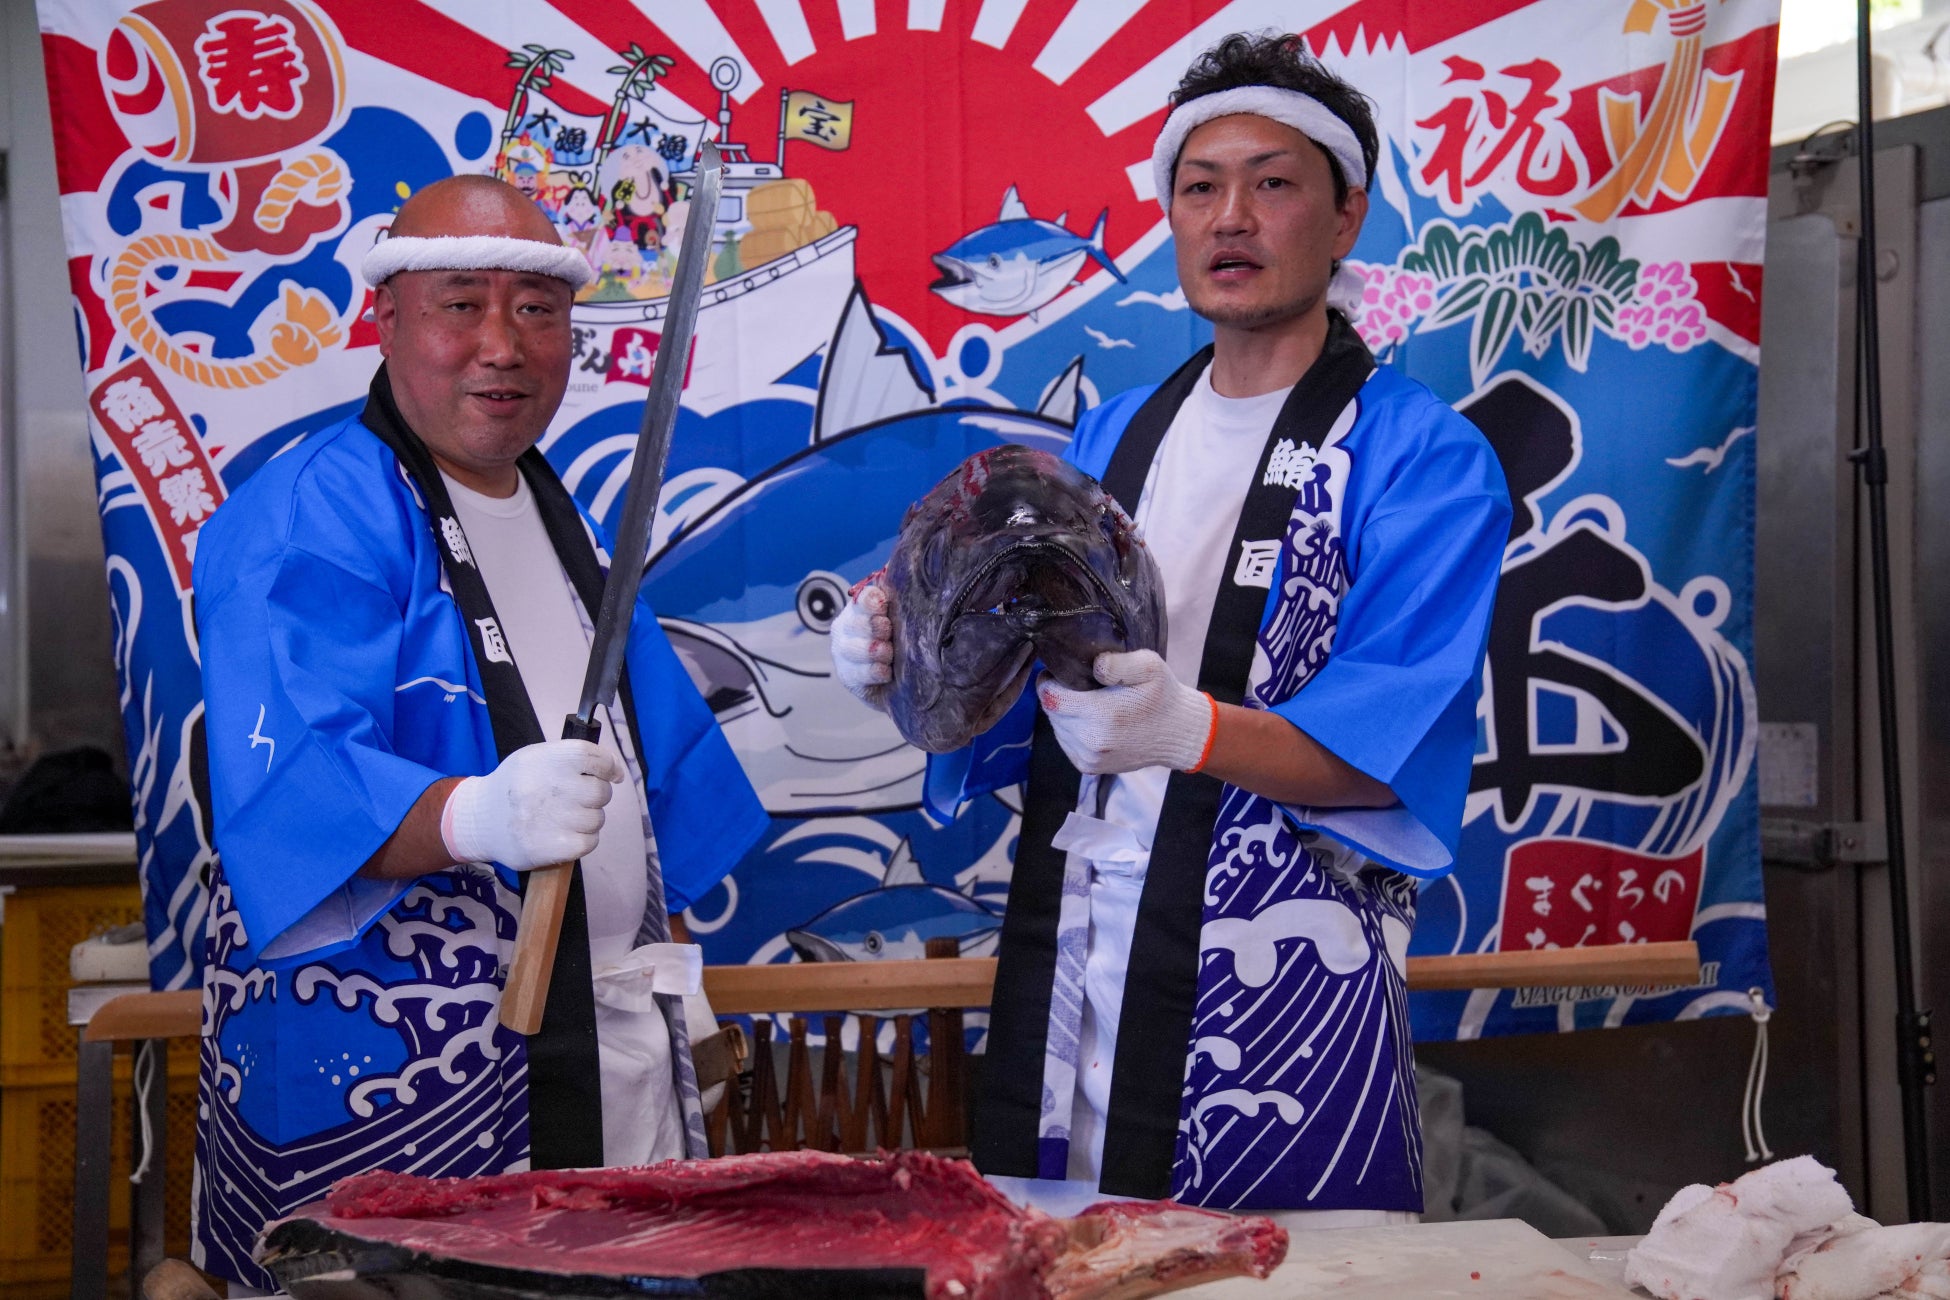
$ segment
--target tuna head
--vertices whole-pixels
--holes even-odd
[[[1127,515],[1101,484],[1055,455],[1013,443],[974,454],[908,511],[887,570],[898,623],[888,712],[906,740],[928,752],[952,752],[992,726],[1014,704],[1036,659],[1061,683],[1074,689],[1094,689],[1093,661],[1102,652],[1166,648],[1163,584],[1152,556]]]

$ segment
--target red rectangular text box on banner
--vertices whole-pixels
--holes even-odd
[[[612,337],[609,364],[605,376],[605,383],[629,382],[649,386],[654,362],[661,343],[661,332],[628,327],[617,329]],[[696,340],[693,336],[690,353],[687,357],[682,387],[688,386],[696,353]]]
[[[139,358],[105,377],[90,393],[89,406],[136,483],[166,553],[178,590],[190,589],[195,537],[201,525],[224,499],[224,486],[192,426],[148,362]]]
[[[1515,845],[1507,856],[1498,950],[1503,951],[1581,947],[1623,943],[1681,941],[1690,938],[1704,866],[1704,848],[1678,858],[1640,854],[1589,841],[1539,838]]]

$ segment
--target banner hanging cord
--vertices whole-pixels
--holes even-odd
[[[1760,987],[1752,987],[1747,991],[1752,1007],[1750,1014],[1756,1026],[1755,1042],[1742,1102],[1741,1119],[1746,1162],[1750,1164],[1771,1161],[1776,1157],[1766,1142],[1762,1126],[1762,1104],[1769,1058],[1768,1025],[1772,1012]]]
[[[137,1047],[133,1073],[135,1101],[139,1124],[140,1160],[128,1180],[133,1184],[141,1183],[151,1166],[155,1150],[148,1100],[151,1089],[158,1085],[159,1063],[164,1054],[162,1041],[150,1039],[140,1042]]]

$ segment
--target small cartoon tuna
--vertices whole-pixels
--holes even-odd
[[[908,842],[903,840],[889,859],[880,886],[849,897],[796,928],[786,931],[787,940],[803,962],[820,962],[924,958],[929,939],[954,938],[963,957],[986,956],[994,953],[1001,924],[1001,914],[974,898],[926,880]]]
[[[950,302],[970,312],[996,316],[1032,316],[1072,284],[1086,257],[1093,258],[1121,282],[1126,278],[1105,252],[1104,238],[1108,209],[1100,214],[1088,239],[1064,228],[1067,211],[1053,222],[1032,218],[1012,185],[1006,194],[998,221],[967,235],[931,259],[942,274],[929,288]]]

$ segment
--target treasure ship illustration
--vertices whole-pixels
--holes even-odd
[[[732,135],[731,97],[745,76],[737,59],[721,56],[708,71],[720,100],[714,124],[657,84],[675,61],[632,44],[609,72],[620,78],[608,112],[600,119],[580,119],[547,105],[540,97],[572,55],[533,44],[509,55],[520,74],[501,131],[494,173],[524,190],[552,218],[564,240],[586,256],[598,278],[577,297],[573,320],[595,333],[590,345],[625,355],[643,357],[640,340],[660,333],[683,226],[691,219],[688,178],[703,140],[714,134],[727,165],[699,318],[685,402],[708,415],[765,388],[826,343],[854,285],[856,226],[840,226],[830,213],[819,210],[810,184],[786,175],[782,165],[787,132],[781,127],[778,160],[758,162]],[[781,122],[806,93],[781,90]],[[791,137],[835,147],[830,141],[799,133]]]

